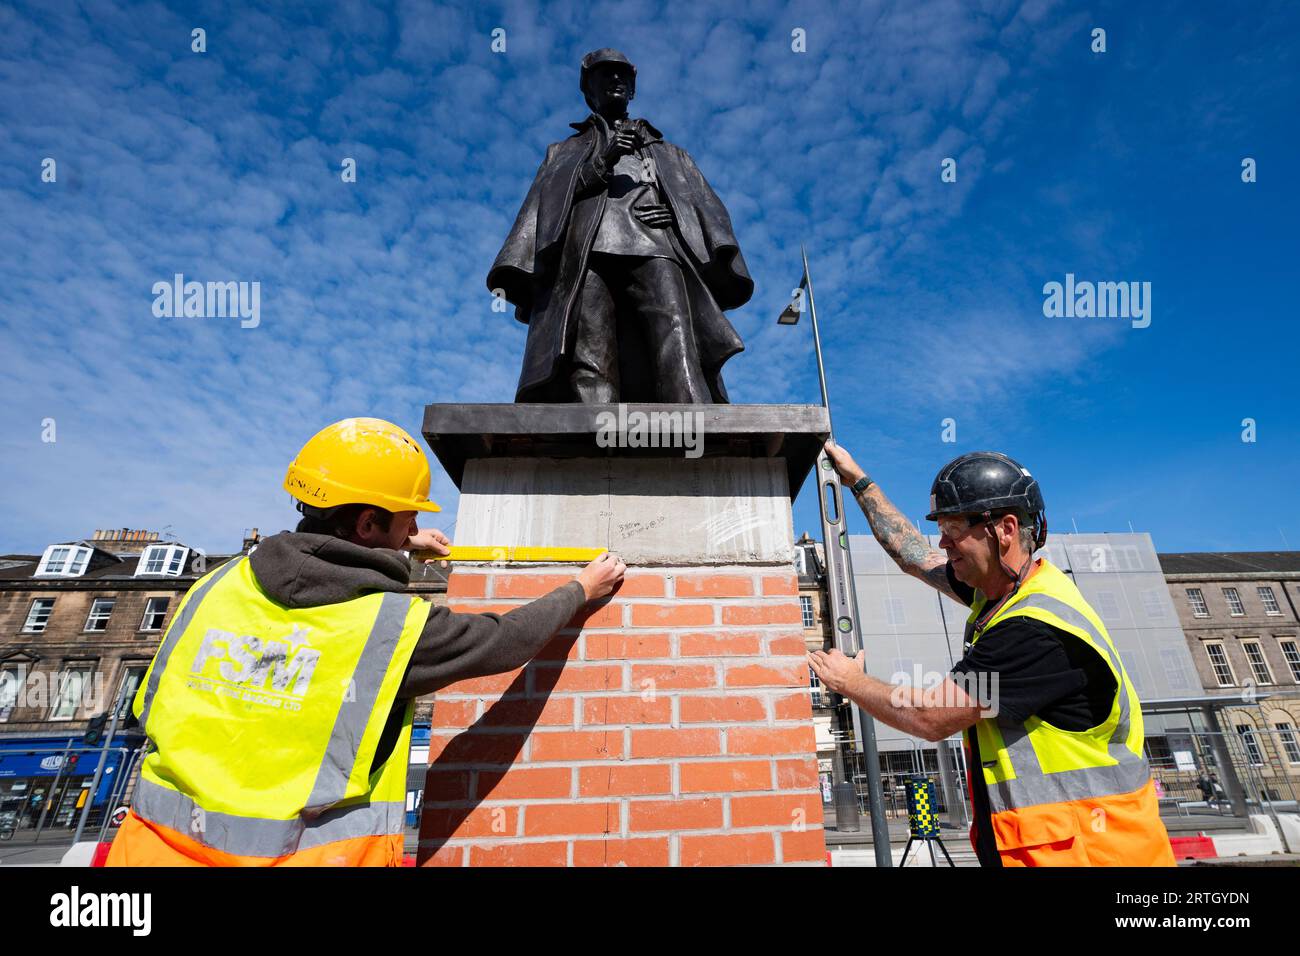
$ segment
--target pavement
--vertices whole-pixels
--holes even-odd
[[[57,866],[72,844],[72,830],[46,828],[37,842],[34,830],[18,830],[11,839],[0,841],[0,866]],[[839,831],[833,826],[834,810],[827,808],[825,835],[827,850],[832,852],[835,866],[876,866],[870,820],[863,815],[859,831]],[[1203,831],[1220,833],[1244,830],[1246,825],[1242,819],[1214,814],[1163,817],[1166,827],[1172,836],[1190,836]],[[1180,861],[1180,866],[1300,866],[1300,854],[1274,854],[1266,856],[1239,856]],[[941,840],[956,867],[978,867],[964,824],[954,827],[945,822],[941,826]],[[889,821],[891,853],[895,865],[899,866],[908,836],[907,823],[902,819]],[[931,867],[929,847],[913,844],[906,866]],[[407,830],[404,852],[414,856],[418,843],[416,830]],[[948,866],[942,853],[935,847],[935,859],[940,866]],[[116,831],[110,829],[105,837],[109,840]]]
[[[0,840],[0,866],[57,866],[72,845],[73,830],[47,829],[41,833],[39,843],[35,838],[35,830],[18,830],[10,840]],[[418,843],[418,833],[414,830],[407,830],[404,852],[414,856]],[[105,840],[111,840],[117,830],[111,828],[105,835]],[[90,833],[91,839],[98,834]]]
[[[833,806],[826,808],[826,845],[832,856],[834,866],[876,866],[874,844],[868,816],[861,816],[859,831],[840,831],[835,828]],[[1171,837],[1194,836],[1202,832],[1222,834],[1245,831],[1248,827],[1245,819],[1214,812],[1161,817]],[[968,836],[968,826],[964,823],[953,825],[945,820],[941,824],[941,840],[956,867],[975,867],[979,865]],[[1300,854],[1271,854],[1266,856],[1218,857],[1179,861],[1179,866],[1300,866]],[[891,853],[895,866],[899,866],[908,836],[907,822],[901,818],[889,820]],[[906,866],[932,866],[928,847],[913,845]],[[938,865],[947,866],[947,862],[936,846],[934,855]]]
[[[11,839],[0,841],[0,865],[57,865],[72,844],[73,830],[55,829],[48,828],[41,833],[39,843],[35,838],[35,830],[17,830]]]

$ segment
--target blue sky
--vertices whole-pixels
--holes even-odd
[[[483,279],[545,149],[587,113],[577,88],[577,61],[590,48],[619,46],[639,65],[637,114],[690,152],[730,210],[757,292],[732,318],[748,347],[726,367],[733,402],[816,402],[818,395],[809,328],[774,324],[799,276],[799,243],[807,243],[828,353],[828,374],[838,435],[908,515],[923,515],[932,474],[957,452],[992,447],[1016,456],[1040,478],[1054,529],[1149,531],[1164,551],[1299,548],[1296,320],[1300,12],[1291,4],[974,2],[634,3],[297,4],[23,3],[0,12],[0,383],[6,406],[0,425],[0,551],[31,551],[105,527],[161,528],[213,553],[236,548],[245,527],[277,531],[295,520],[280,484],[287,461],[318,427],[351,414],[387,417],[416,432],[425,403],[511,401],[526,330],[492,308]],[[1043,285],[1070,272],[1080,279],[1152,283],[1152,323],[1043,317]],[[262,321],[154,317],[152,285],[180,272],[190,279],[260,281]],[[456,491],[438,469],[432,494],[454,521]],[[795,530],[817,530],[815,495],[796,502]],[[357,159],[357,183],[340,181],[342,157]],[[1258,182],[1241,182],[1242,158],[1257,160]],[[957,159],[957,182],[940,182],[943,158]],[[190,31],[207,30],[207,53],[191,52]],[[57,160],[57,183],[41,182],[43,158]],[[807,53],[791,51],[792,29],[806,30]],[[1106,53],[1091,52],[1093,28],[1106,29]],[[506,53],[489,49],[495,27],[506,29]],[[956,419],[956,443],[941,441],[945,418]],[[1256,421],[1257,441],[1242,442],[1244,418]],[[42,441],[43,421],[53,418],[57,441]]]

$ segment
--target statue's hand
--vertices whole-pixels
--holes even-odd
[[[667,205],[659,204],[648,204],[634,207],[634,212],[640,221],[654,228],[665,228],[671,225],[673,221],[672,211]]]
[[[611,138],[602,159],[607,170],[612,170],[621,156],[632,153],[636,148],[636,133],[632,128],[626,127]]]

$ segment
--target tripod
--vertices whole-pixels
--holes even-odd
[[[935,812],[935,789],[933,781],[921,775],[914,775],[906,781],[906,797],[908,810],[909,836],[899,866],[906,866],[908,857],[914,842],[923,841],[929,852],[932,866],[938,866],[934,848],[936,843],[951,868],[955,866],[940,836],[939,820]]]

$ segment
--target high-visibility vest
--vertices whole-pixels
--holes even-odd
[[[1040,559],[1017,592],[977,630],[975,625],[988,600],[978,591],[967,622],[966,640],[974,645],[982,634],[1003,621],[1018,616],[1042,621],[1077,637],[1105,661],[1115,679],[1116,691],[1111,709],[1103,723],[1083,731],[1064,731],[1034,715],[1019,723],[997,716],[980,718],[974,726],[981,764],[969,771],[982,773],[989,799],[993,833],[1003,866],[1175,866],[1176,862],[1160,815],[1153,780],[1143,752],[1144,732],[1140,701],[1103,624],[1072,581],[1045,559]],[[970,729],[963,733],[970,758]]]
[[[308,608],[286,608],[263,591],[245,558],[237,558],[205,576],[187,593],[153,660],[132,706],[149,741],[131,810],[114,841],[106,865],[401,865],[413,702],[407,704],[398,738],[386,760],[371,773],[382,733],[431,605],[407,594],[374,593],[340,603]]]

